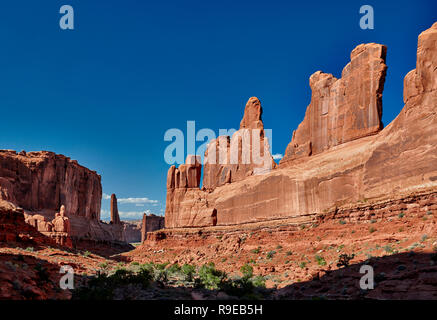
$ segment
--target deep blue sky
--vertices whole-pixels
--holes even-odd
[[[146,198],[157,200],[157,204],[147,203],[140,207],[127,200],[119,205],[121,212],[139,212],[147,210],[160,214],[165,206],[165,180],[168,167],[163,158],[164,149],[169,143],[163,140],[164,132],[171,127],[185,130],[187,120],[196,120],[196,128],[238,128],[246,100],[252,96],[260,97],[264,110],[263,119],[266,128],[273,128],[273,153],[283,153],[291,137],[292,132],[302,120],[310,98],[308,79],[313,72],[321,70],[339,77],[352,49],[360,43],[377,42],[388,46],[387,63],[389,67],[384,92],[383,121],[386,125],[395,118],[403,106],[402,93],[404,75],[415,67],[417,35],[437,21],[437,0],[393,1],[260,1],[213,0],[155,1],[112,0],[10,1],[0,3],[0,103],[1,109],[0,148],[31,151],[48,150],[66,155],[101,174],[104,194],[116,193],[119,198]],[[66,31],[59,29],[59,8],[64,4],[72,5],[75,11],[75,30]],[[371,4],[375,11],[375,30],[359,29],[359,7],[365,4]],[[108,210],[110,201],[103,199],[102,208]]]

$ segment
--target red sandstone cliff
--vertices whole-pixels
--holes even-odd
[[[50,238],[45,237],[31,226],[26,223],[24,218],[23,209],[17,208],[14,204],[7,201],[0,200],[0,242],[26,242],[41,244],[46,244],[51,245],[56,242]]]
[[[385,61],[386,50],[384,46],[375,44],[360,45],[352,51],[351,62],[343,69],[342,79],[335,79],[332,75],[316,72],[310,79],[310,86],[314,92],[304,120],[296,131],[279,168],[257,175],[250,175],[233,180],[225,170],[205,170],[204,186],[213,186],[206,190],[200,190],[197,185],[173,188],[172,172],[177,168],[170,167],[165,220],[167,228],[222,225],[228,225],[282,218],[296,218],[301,222],[311,215],[328,211],[334,208],[369,200],[383,201],[426,190],[437,190],[437,122],[437,23],[419,35],[417,55],[417,67],[405,77],[404,99],[405,106],[398,117],[381,132],[382,94],[386,68]]]
[[[385,61],[387,48],[382,45],[372,43],[357,46],[351,53],[351,60],[343,69],[341,79],[336,79],[332,74],[328,74],[318,71],[311,76],[309,81],[312,92],[311,102],[307,109],[304,120],[293,134],[292,140],[288,146],[282,159],[281,164],[288,162],[294,159],[320,153],[340,144],[377,133],[382,129],[382,95],[387,67]]]
[[[119,219],[115,194],[111,203],[111,212],[114,221],[110,224],[100,222],[100,213],[102,193],[101,178],[96,172],[79,165],[76,161],[64,156],[45,151],[37,152],[18,152],[7,150],[0,150],[0,200],[5,200],[21,208],[24,221],[37,231],[63,245],[72,246],[72,241],[103,241],[116,242],[125,241],[125,228]],[[17,229],[21,228],[21,225],[17,225]]]
[[[262,109],[260,100],[255,97],[251,97],[248,101],[245,108],[243,118],[240,124],[240,129],[231,136],[221,136],[217,139],[210,142],[205,153],[204,167],[203,186],[209,190],[213,190],[217,187],[229,183],[243,180],[249,176],[267,172],[277,166],[270,153],[269,141],[265,137],[264,126],[262,120]]]
[[[10,201],[28,211],[50,210],[54,212],[64,204],[69,215],[82,216],[94,220],[100,220],[101,198],[102,194],[101,179],[97,173],[79,165],[76,161],[64,156],[44,151],[27,153],[4,150],[0,150],[0,199]]]

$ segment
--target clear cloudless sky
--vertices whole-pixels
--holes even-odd
[[[375,42],[388,45],[387,61],[388,69],[383,99],[383,121],[386,126],[394,119],[403,106],[403,79],[406,73],[415,68],[417,35],[437,21],[437,0],[395,1],[345,1],[205,0],[163,1],[105,0],[21,1],[3,0],[0,5],[0,124],[0,148],[31,151],[48,150],[66,155],[101,174],[104,194],[116,193],[120,199],[133,198],[118,205],[123,219],[139,217],[145,210],[162,215],[165,207],[166,176],[169,165],[164,161],[164,150],[169,143],[163,139],[166,129],[179,128],[185,132],[187,120],[196,120],[196,129],[210,128],[216,132],[221,128],[238,128],[247,98],[258,96],[262,102],[264,126],[273,130],[273,153],[282,154],[291,138],[292,132],[302,120],[311,95],[308,83],[309,76],[318,69],[340,77],[342,69],[349,60],[351,50],[360,43]],[[64,3],[74,7],[74,30],[61,30],[59,26],[60,8]],[[374,30],[360,30],[360,6],[373,5],[375,16]],[[108,217],[109,199],[102,199],[102,218]],[[146,203],[135,198],[149,198],[159,203]]]

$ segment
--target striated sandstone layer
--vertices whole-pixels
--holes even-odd
[[[377,133],[382,129],[382,95],[387,67],[385,63],[387,49],[383,45],[371,43],[357,46],[351,53],[351,60],[343,69],[341,79],[336,79],[333,75],[318,71],[311,76],[309,81],[312,92],[311,102],[307,109],[304,120],[293,133],[292,139],[285,152],[281,165],[295,159],[317,154],[343,143]]]
[[[27,153],[23,151],[19,153],[9,150],[0,150],[0,199],[11,203],[20,208],[25,222],[44,235],[53,239],[59,244],[71,247],[81,241],[124,242],[124,228],[120,221],[118,214],[115,195],[112,202],[114,221],[111,225],[100,221],[100,213],[102,193],[101,178],[96,172],[79,165],[76,161],[64,156],[45,151]]]
[[[221,136],[209,143],[205,152],[204,165],[203,185],[202,190],[199,189],[202,166],[199,156],[188,155],[186,163],[177,168],[173,166],[169,168],[167,180],[167,198],[165,220],[166,227],[193,226],[200,226],[215,225],[217,221],[217,210],[214,205],[210,204],[206,198],[209,193],[221,186],[243,180],[248,177],[267,173],[277,166],[271,155],[268,139],[265,135],[262,119],[262,108],[259,99],[255,97],[251,97],[246,104],[243,117],[240,124],[240,129],[231,136]]]
[[[221,136],[210,142],[205,153],[204,166],[203,186],[208,190],[213,190],[217,187],[230,183],[243,180],[249,176],[267,172],[277,166],[270,153],[269,140],[265,137],[264,126],[262,120],[262,109],[260,100],[255,97],[251,97],[248,101],[245,107],[243,118],[240,123],[240,129],[231,136]]]
[[[310,81],[313,92],[312,100],[304,120],[295,133],[291,145],[287,149],[286,157],[278,168],[259,175],[249,175],[243,179],[224,184],[216,175],[207,173],[214,181],[205,183],[213,188],[201,190],[197,187],[177,189],[168,188],[166,214],[166,228],[231,225],[276,219],[299,217],[308,217],[362,201],[387,201],[408,196],[415,192],[434,191],[437,186],[437,51],[437,23],[419,35],[416,68],[405,76],[404,97],[405,105],[400,114],[389,126],[381,130],[381,98],[385,73],[385,47],[377,44],[360,45],[352,51],[351,62],[344,68],[341,80],[319,72],[312,76]],[[309,151],[300,153],[299,148]]]
[[[206,199],[207,192],[199,189],[200,184],[201,166],[199,157],[192,156],[188,156],[186,160],[186,164],[180,165],[180,167],[171,166],[168,172],[167,181],[167,192],[165,218],[165,227],[192,226],[214,225],[216,220],[216,208],[210,207]],[[142,232],[143,236],[142,239],[145,239],[146,232]],[[193,173],[187,176],[187,172]],[[192,177],[188,181],[187,177]]]
[[[51,210],[55,212],[64,204],[69,214],[95,220],[100,220],[101,197],[102,195],[101,178],[97,173],[79,165],[76,161],[64,156],[45,151],[28,153],[5,150],[0,150],[0,199],[9,201],[29,211]]]

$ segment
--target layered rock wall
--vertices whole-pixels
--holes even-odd
[[[336,79],[331,75],[319,72],[310,77],[310,83],[313,93],[305,118],[296,131],[279,167],[258,175],[249,174],[233,180],[233,171],[224,166],[205,168],[203,188],[172,188],[168,188],[166,212],[166,228],[220,226],[287,218],[308,217],[343,208],[351,203],[387,201],[391,199],[406,198],[415,192],[436,191],[437,185],[437,72],[437,22],[428,30],[420,34],[418,42],[417,67],[405,77],[404,99],[406,104],[398,117],[383,130],[381,122],[382,106],[381,101],[386,69],[385,60],[386,50],[385,46],[374,44],[360,45],[352,51],[351,62],[343,69],[342,79]],[[248,114],[248,119],[259,119],[256,100],[251,101]],[[252,122],[257,129],[262,125],[259,121],[246,121],[246,112],[242,122],[244,128]],[[226,140],[226,144],[231,143],[229,138],[218,138]]]
[[[116,198],[114,194],[111,201],[111,210],[112,224],[107,224],[100,221],[100,213],[102,193],[101,178],[97,173],[79,165],[76,161],[64,156],[45,151],[27,153],[23,151],[19,153],[9,150],[0,150],[0,199],[12,203],[20,208],[25,222],[44,235],[55,240],[59,244],[72,247],[73,242],[85,240],[90,241],[119,242],[125,241],[124,227],[119,218]]]
[[[70,215],[85,217],[92,220],[100,220],[101,199],[102,195],[101,178],[97,173],[79,165],[76,161],[64,156],[45,151],[28,153],[5,150],[0,150],[0,199],[9,201],[26,210],[31,211],[51,210],[53,212],[57,211],[63,204]]]
[[[385,63],[387,48],[382,45],[372,43],[357,46],[351,53],[351,61],[344,67],[341,79],[336,79],[333,75],[318,71],[311,76],[309,81],[312,92],[311,102],[307,109],[304,120],[293,133],[292,140],[288,146],[282,159],[281,164],[303,157],[318,154],[340,144],[377,133],[382,129],[382,95],[387,67]]]
[[[248,101],[245,108],[243,118],[240,124],[240,129],[231,136],[221,136],[210,142],[205,153],[204,166],[203,187],[208,190],[213,190],[217,187],[230,183],[243,180],[249,176],[268,172],[277,165],[270,154],[270,147],[268,139],[265,135],[262,119],[262,110],[261,103],[257,97],[251,97]]]
[[[261,175],[269,172],[277,166],[270,153],[269,139],[265,136],[264,126],[262,120],[262,108],[259,99],[252,96],[247,102],[239,129],[231,136],[221,136],[210,142],[205,153],[202,190],[199,189],[202,166],[199,156],[188,155],[186,163],[177,168],[173,166],[169,168],[167,180],[167,198],[165,220],[165,226],[169,228],[183,226],[204,226],[217,224],[217,208],[207,201],[208,194],[221,186],[243,180],[250,176]]]

